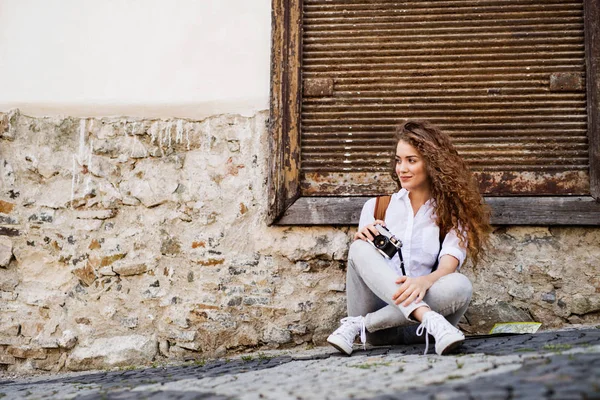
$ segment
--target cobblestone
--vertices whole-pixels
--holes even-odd
[[[600,329],[587,327],[575,330],[542,332],[535,334],[470,338],[458,349],[459,353],[452,356],[422,355],[423,345],[399,346],[359,349],[350,357],[342,356],[326,346],[309,350],[280,350],[245,355],[237,358],[195,362],[171,366],[118,371],[56,374],[36,377],[0,380],[0,396],[9,399],[221,399],[345,399],[349,398],[369,400],[415,399],[442,400],[469,399],[600,399]]]

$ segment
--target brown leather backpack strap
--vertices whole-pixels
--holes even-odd
[[[375,207],[374,216],[376,220],[384,220],[387,208],[388,207],[391,200],[392,195],[387,195],[383,196],[379,196],[376,198],[376,202]]]

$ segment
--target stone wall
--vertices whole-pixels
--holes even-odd
[[[345,256],[355,227],[267,227],[265,223],[267,197],[267,111],[248,118],[232,115],[215,116],[201,121],[114,118],[92,119],[27,117],[14,111],[0,115],[0,368],[11,370],[81,370],[214,356],[249,348],[321,344],[345,313]],[[494,251],[487,262],[475,271],[467,265],[463,270],[475,284],[476,295],[461,328],[472,333],[485,332],[497,321],[536,320],[551,328],[573,323],[594,323],[600,320],[600,228],[499,227],[493,235]]]

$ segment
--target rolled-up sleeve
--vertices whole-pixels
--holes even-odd
[[[460,245],[460,240],[457,234],[456,230],[453,229],[446,235],[442,244],[442,247],[438,257],[438,262],[445,255],[450,255],[456,258],[459,262],[457,269],[460,269],[466,258],[467,252],[466,246],[467,244],[466,242],[464,247]]]
[[[359,231],[367,225],[373,223],[375,220],[374,215],[376,199],[372,198],[367,201],[363,206],[361,213],[358,230]]]

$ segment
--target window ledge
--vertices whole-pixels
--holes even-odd
[[[600,203],[592,197],[566,197],[486,197],[485,201],[492,209],[491,221],[493,225],[577,225],[600,226]],[[358,225],[362,206],[369,197],[300,197],[292,204],[274,224],[279,225]]]

